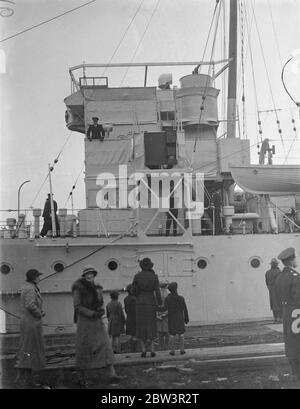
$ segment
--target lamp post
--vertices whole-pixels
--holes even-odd
[[[23,185],[29,182],[30,182],[30,180],[26,180],[28,181],[24,181],[19,187],[18,192],[18,211],[17,215],[18,213],[18,217],[19,219],[20,205],[20,192]]]

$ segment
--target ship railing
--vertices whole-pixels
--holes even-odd
[[[159,67],[184,66],[192,66],[196,67],[200,65],[206,65],[213,66],[221,64],[226,64],[214,77],[216,78],[222,71],[228,67],[228,63],[231,59],[224,59],[216,61],[203,61],[169,62],[150,62],[132,63],[134,62],[126,63],[109,63],[85,64],[85,63],[69,68],[69,72],[71,80],[71,93],[75,92],[80,90],[80,78],[92,78],[94,77],[86,77],[87,70],[94,72],[95,70],[99,69],[104,70],[102,69],[113,68],[142,67],[144,71],[143,82],[143,86],[147,87],[148,67]],[[82,75],[78,74],[78,70]],[[96,76],[94,78],[101,78]]]
[[[90,220],[81,220],[74,213],[79,209],[59,209],[58,214],[60,224],[62,228],[61,233],[61,237],[113,237],[122,234],[129,236],[137,236],[141,234],[145,236],[162,236],[173,235],[175,226],[175,232],[177,236],[181,236],[188,232],[192,235],[246,234],[272,233],[272,227],[268,216],[257,215],[257,219],[249,219],[249,214],[245,212],[245,217],[243,217],[243,213],[239,213],[239,217],[234,219],[229,231],[225,231],[225,219],[223,213],[216,210],[214,206],[205,207],[203,216],[198,220],[191,220],[186,217],[186,209],[178,209],[177,217],[168,216],[168,209],[160,210],[151,221],[151,216],[147,219],[141,208],[128,222],[113,230],[109,228],[109,217],[107,220],[101,216],[98,225],[94,228],[95,218],[90,218]],[[17,211],[9,209],[5,211],[9,217],[0,221],[0,238],[36,238],[40,237],[40,232],[43,226],[43,220],[40,209],[21,209],[18,220]],[[294,218],[289,216],[284,210],[272,203],[273,210],[277,221],[277,233],[294,233],[300,231],[300,223],[298,222],[300,214],[298,209]],[[39,216],[33,216],[35,210],[40,210]],[[48,230],[47,237],[52,237],[52,231]],[[65,211],[63,218],[60,213],[61,210]],[[84,229],[82,223],[87,223]],[[114,213],[114,208],[109,211]],[[198,223],[196,230],[194,225]],[[100,210],[99,214],[104,215]],[[167,224],[171,224],[168,229]],[[88,227],[93,225],[92,229]]]

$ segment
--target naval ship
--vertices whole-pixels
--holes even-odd
[[[250,164],[250,140],[237,135],[236,124],[237,40],[237,0],[231,0],[229,52],[227,59],[216,61],[153,62],[120,64],[83,64],[70,68],[71,92],[65,99],[66,110],[65,117],[67,129],[84,137],[86,207],[77,212],[64,208],[58,210],[60,229],[58,236],[53,215],[52,229],[45,238],[40,237],[42,222],[42,209],[35,208],[31,211],[35,222],[30,224],[22,213],[16,218],[10,217],[1,231],[1,332],[18,332],[20,289],[23,284],[26,270],[37,267],[43,274],[40,284],[46,313],[45,330],[49,333],[65,333],[74,331],[71,285],[80,275],[85,264],[93,265],[98,271],[97,282],[102,285],[106,303],[111,290],[118,290],[123,298],[125,289],[139,270],[139,261],[146,256],[152,259],[156,273],[161,281],[177,281],[180,294],[185,297],[189,310],[191,324],[256,320],[271,316],[265,278],[271,259],[286,247],[300,248],[300,169],[297,165],[272,165],[273,149],[266,138],[260,146],[259,164]],[[122,69],[133,66],[143,69],[143,79],[140,86],[111,86],[109,76],[94,75],[106,68]],[[218,75],[226,75],[228,70],[227,129],[225,135],[219,135],[218,90],[214,85]],[[98,117],[105,133],[104,140],[86,138],[86,132],[94,117]],[[178,87],[172,86],[172,75],[164,70],[185,65],[186,75],[180,78]],[[152,67],[160,67],[161,71],[157,84],[149,84],[148,73]],[[176,197],[176,213],[172,212],[171,201],[164,202],[165,198]],[[53,206],[51,175],[54,166],[49,165],[49,189]],[[295,209],[295,218],[290,217],[285,213],[287,208]],[[208,74],[199,72],[205,65],[209,67]],[[172,228],[167,228],[167,219]]]

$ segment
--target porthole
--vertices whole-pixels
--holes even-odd
[[[1,263],[0,267],[1,273],[5,275],[9,274],[12,270],[12,267],[7,263]]]
[[[109,261],[108,261],[107,265],[109,270],[113,271],[117,269],[119,265],[117,261],[115,260],[111,260]]]
[[[201,258],[197,260],[197,267],[200,269],[205,269],[207,267],[208,263],[208,262],[205,258]]]
[[[250,265],[254,268],[258,268],[261,264],[261,260],[257,257],[252,257],[250,260]]]
[[[53,263],[52,267],[56,273],[60,273],[64,271],[65,267],[65,264],[64,263],[60,261],[57,261]]]

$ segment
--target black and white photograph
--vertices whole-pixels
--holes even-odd
[[[202,390],[300,389],[300,0],[0,0],[0,132],[1,138],[0,237],[0,390],[88,390],[97,405],[200,404]]]

